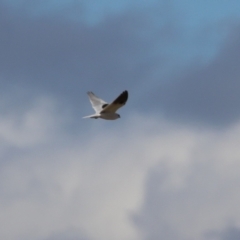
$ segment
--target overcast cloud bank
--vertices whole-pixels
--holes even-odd
[[[0,136],[2,142],[1,153],[1,166],[0,183],[1,195],[0,208],[1,212],[0,221],[2,227],[0,238],[5,239],[54,239],[58,236],[67,236],[61,239],[68,239],[73,235],[77,239],[154,239],[158,237],[171,240],[175,235],[180,239],[195,239],[206,240],[209,232],[225,228],[230,221],[237,225],[240,215],[237,207],[240,200],[239,187],[240,175],[239,160],[240,122],[224,130],[204,130],[182,124],[167,121],[163,118],[156,118],[152,116],[130,115],[119,125],[119,129],[110,128],[108,132],[101,128],[89,132],[90,136],[87,140],[79,133],[78,137],[71,137],[64,129],[67,123],[64,119],[64,115],[55,114],[54,104],[48,99],[15,116],[19,131],[15,131],[15,125],[5,121],[9,117],[1,118],[0,123],[1,127]],[[89,125],[95,125],[97,121],[90,121]],[[49,134],[48,128],[55,129]],[[18,139],[23,139],[20,145]]]

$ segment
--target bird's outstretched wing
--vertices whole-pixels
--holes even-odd
[[[100,113],[112,112],[116,112],[120,107],[124,106],[128,99],[128,91],[125,91],[121,93],[111,104],[105,105],[101,112]]]
[[[90,101],[92,106],[96,113],[100,113],[104,108],[107,104],[108,105],[105,101],[99,98],[92,92],[87,92]]]

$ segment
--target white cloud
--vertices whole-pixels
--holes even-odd
[[[172,123],[164,119],[158,119],[136,115],[113,123],[101,121],[91,121],[79,123],[80,128],[87,125],[93,129],[88,131],[89,139],[79,133],[77,137],[72,137],[65,131],[61,130],[65,125],[64,117],[56,113],[56,106],[49,99],[40,101],[24,113],[5,115],[0,122],[1,127],[0,136],[5,148],[11,147],[15,154],[6,155],[5,151],[1,151],[0,189],[1,193],[0,208],[0,238],[12,240],[21,239],[46,239],[71,230],[80,237],[82,233],[90,239],[107,240],[114,239],[129,240],[142,239],[155,231],[159,239],[168,236],[154,228],[154,221],[158,220],[157,225],[159,229],[166,224],[172,229],[179,234],[179,239],[201,239],[204,233],[211,229],[218,229],[223,227],[229,216],[239,220],[240,214],[236,207],[240,199],[238,192],[238,183],[240,179],[238,157],[240,153],[238,146],[239,140],[240,123],[225,130],[212,130],[208,129],[200,130],[194,127]],[[132,219],[133,214],[138,215],[142,225],[142,230]],[[67,137],[68,141],[58,141]],[[97,125],[102,128],[93,127]],[[23,138],[23,143],[19,140]]]
[[[29,105],[29,109],[25,110],[23,109],[19,111],[8,106],[7,105],[8,111],[0,117],[0,141],[4,144],[14,147],[18,148],[31,147],[35,146],[50,140],[52,136],[56,133],[56,130],[62,122],[59,120],[57,120],[56,111],[56,107],[52,99],[45,98],[41,98]],[[7,107],[2,105],[1,110]]]

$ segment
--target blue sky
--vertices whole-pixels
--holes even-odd
[[[239,189],[239,167],[240,97],[239,93],[240,25],[240,1],[207,1],[203,0],[187,1],[70,1],[0,0],[0,94],[0,213],[0,238],[12,240],[22,239],[41,240],[119,240],[173,240],[238,240],[240,236]],[[86,120],[81,117],[91,114],[92,110],[86,92],[92,91],[107,101],[111,101],[124,90],[129,90],[129,99],[125,107],[119,110],[122,118],[116,121]]]

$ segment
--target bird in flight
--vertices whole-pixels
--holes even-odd
[[[123,106],[124,106],[128,99],[128,91],[123,91],[113,102],[109,104],[103,100],[99,98],[92,92],[87,92],[90,101],[92,106],[95,111],[95,114],[83,117],[84,118],[95,118],[93,119],[101,118],[107,120],[115,120],[119,118],[120,118],[120,116],[116,111]]]

